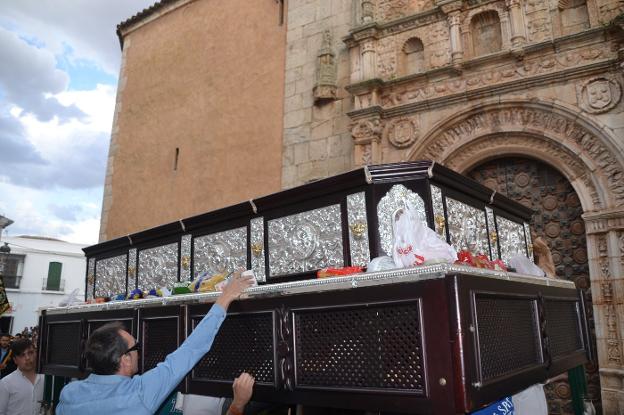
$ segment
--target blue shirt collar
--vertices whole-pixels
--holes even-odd
[[[87,382],[99,384],[114,384],[119,383],[125,380],[132,379],[128,376],[116,375],[100,375],[91,373],[85,381]]]

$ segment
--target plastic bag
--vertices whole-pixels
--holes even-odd
[[[254,287],[258,285],[257,280],[253,271],[254,270],[247,270],[241,273],[242,278],[243,277],[253,277],[251,287]],[[223,291],[223,290],[225,286],[230,280],[234,274],[235,273],[230,273],[227,279],[223,280],[218,283],[214,287],[216,291]]]
[[[70,306],[77,303],[81,303],[82,301],[83,300],[79,299],[77,295],[79,291],[79,288],[76,288],[59,302],[59,306],[62,307],[66,306]]]
[[[546,276],[545,272],[528,258],[521,254],[519,254],[512,257],[509,262],[510,267],[515,268],[516,272],[522,274],[535,276],[542,277]]]
[[[395,269],[396,267],[394,260],[388,256],[381,256],[373,259],[367,266],[367,272],[374,272]]]
[[[436,233],[420,220],[417,211],[410,203],[404,208],[398,209],[393,216],[393,231],[394,235],[393,254],[393,259],[396,266],[400,268],[418,266],[426,262],[453,262],[457,259],[457,255],[453,248],[445,242],[440,239]]]

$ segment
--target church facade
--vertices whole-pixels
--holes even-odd
[[[624,4],[618,0],[280,0],[218,2],[211,0],[164,0],[119,26],[124,56],[103,208],[101,236],[103,240],[345,171],[361,165],[424,159],[435,160],[535,209],[533,229],[549,242],[559,277],[573,279],[591,304],[598,365],[587,365],[588,396],[605,415],[624,412],[624,104],[622,98],[624,59]],[[140,150],[149,142],[152,161],[171,157],[171,148],[187,149],[202,167],[163,174],[158,161],[153,166]],[[563,378],[547,386],[551,413],[571,414],[569,386]],[[160,59],[165,63],[161,70],[123,77]],[[191,97],[168,103],[165,109],[161,100],[177,94]],[[149,116],[150,132],[131,120]],[[160,37],[165,35],[178,42],[172,51]],[[211,32],[210,20],[230,22]],[[140,215],[147,204],[154,208],[148,218]],[[230,164],[205,153],[215,152],[229,159]],[[195,194],[199,182],[208,192]],[[241,53],[241,61],[226,59]],[[210,60],[215,52],[224,59]],[[265,43],[249,43],[260,37]]]

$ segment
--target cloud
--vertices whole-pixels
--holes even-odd
[[[16,185],[40,189],[45,188],[55,188],[60,187],[73,189],[88,188],[102,185],[104,180],[105,168],[108,146],[108,136],[103,133],[92,133],[69,137],[73,142],[72,147],[65,147],[66,151],[51,155],[46,155],[47,159],[45,163],[35,164],[9,160],[0,165],[0,178]]]
[[[118,24],[155,3],[155,0],[96,0],[83,1],[67,0],[22,0],[18,1],[0,1],[0,16],[23,32],[26,27],[29,35],[41,40],[45,40],[46,47],[58,55],[63,54],[64,44],[70,44],[73,50],[72,58],[96,62],[102,69],[111,74],[117,76],[120,63],[120,46],[115,31]]]
[[[31,45],[21,39],[15,34],[4,29],[0,28],[0,41],[3,57],[0,61],[0,87],[3,91],[5,100],[18,106],[26,112],[35,115],[40,121],[48,121],[57,116],[62,122],[72,118],[78,118],[84,115],[75,105],[64,106],[52,95],[61,92],[66,89],[68,78],[66,73],[55,68],[56,61],[53,55],[49,52]]]
[[[58,218],[66,221],[75,222],[78,218],[78,214],[82,212],[82,207],[79,205],[59,205],[51,202],[48,206],[48,210],[52,213]]]
[[[25,132],[23,127],[18,120],[11,116],[4,116],[0,114],[0,142],[2,149],[0,152],[0,171],[1,173],[3,164],[19,164],[23,163],[32,164],[44,164],[46,163],[38,151],[25,137]]]

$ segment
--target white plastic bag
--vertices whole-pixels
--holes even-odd
[[[60,307],[70,306],[77,303],[81,303],[83,301],[77,297],[78,291],[79,293],[79,288],[76,288],[69,294],[60,301],[59,304]]]
[[[393,254],[393,259],[396,266],[400,268],[421,265],[426,262],[454,262],[457,257],[456,253],[452,247],[440,239],[435,232],[419,219],[418,213],[415,208],[411,204],[407,204],[406,208],[398,209],[393,216],[393,231],[394,235]]]
[[[514,415],[548,415],[548,408],[543,386],[542,384],[536,384],[512,396],[512,398],[514,409]]]
[[[528,258],[521,254],[519,254],[512,257],[509,261],[509,265],[516,270],[517,273],[541,277],[546,277],[545,272]]]
[[[373,259],[367,266],[367,272],[374,272],[387,270],[394,269],[397,267],[392,257],[386,256],[381,256]]]

